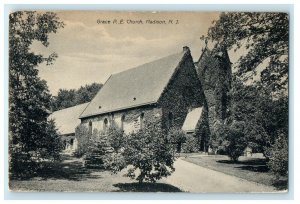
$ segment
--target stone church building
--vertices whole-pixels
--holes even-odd
[[[214,127],[218,124],[223,124],[228,113],[228,93],[231,86],[231,64],[227,52],[215,49],[210,50],[205,46],[198,61],[194,62],[188,47],[183,47],[182,51],[119,73],[111,75],[90,103],[83,104],[54,112],[50,115],[49,119],[54,119],[59,132],[66,144],[66,151],[74,151],[78,144],[75,133],[75,129],[79,124],[83,125],[89,130],[90,135],[95,129],[105,133],[112,124],[123,130],[125,134],[129,134],[143,128],[148,125],[153,125],[162,129],[167,133],[171,127],[183,130],[187,134],[192,135],[199,139],[199,151],[208,151],[209,145],[213,144],[210,137],[215,134]]]
[[[96,129],[99,131],[106,131],[112,123],[121,128],[127,135],[144,127],[149,124],[155,125],[166,131],[172,127],[182,128],[188,114],[195,109],[201,107],[205,106],[205,101],[200,80],[199,80],[190,51],[188,47],[184,47],[183,51],[139,66],[110,76],[101,89],[87,106],[80,116],[81,124],[86,126],[91,131]],[[207,149],[207,134],[198,135],[202,140],[201,145],[203,150]]]

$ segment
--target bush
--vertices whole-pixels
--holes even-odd
[[[188,153],[197,152],[199,148],[198,147],[198,142],[197,138],[196,138],[192,135],[186,135],[186,139],[184,144],[183,145],[182,150],[184,153]]]
[[[109,160],[109,158],[114,151],[113,147],[112,149],[110,142],[109,144],[108,134],[105,133],[96,129],[94,129],[92,137],[89,140],[87,150],[85,153],[85,159],[84,157],[85,162],[85,166],[89,168],[97,168],[106,169],[108,165],[107,163]]]
[[[276,140],[275,142],[270,149],[270,159],[268,163],[268,166],[273,173],[275,174],[276,178],[278,178],[281,176],[287,176],[288,174],[288,143],[287,136],[281,134]]]
[[[111,126],[108,130],[108,141],[110,145],[114,150],[114,151],[118,153],[124,144],[124,133],[121,129],[114,126]]]
[[[234,121],[229,128],[228,133],[227,131],[226,141],[224,142],[226,151],[231,160],[235,161],[234,162],[238,161],[238,158],[243,154],[244,150],[247,146],[247,142],[243,131],[244,129],[244,123],[242,122]]]
[[[168,132],[167,139],[169,142],[173,144],[173,150],[179,152],[181,151],[182,142],[183,144],[186,140],[186,135],[184,131],[178,128],[171,128]]]
[[[130,166],[126,175],[127,176],[140,182],[146,181],[155,182],[155,181],[168,176],[174,171],[173,162],[174,164],[174,158],[172,152],[172,145],[164,136],[161,130],[153,127],[148,126],[136,133],[133,133],[128,136],[125,143],[122,154],[125,162],[125,166]]]
[[[227,151],[225,146],[222,145],[218,146],[218,147],[216,151],[216,154],[221,155],[227,155]]]
[[[78,143],[78,145],[74,153],[74,156],[79,157],[81,157],[87,152],[88,148],[91,144],[89,132],[87,127],[81,124],[77,126],[75,130],[75,138],[77,139]]]
[[[106,154],[105,157],[103,157],[104,168],[108,170],[110,170],[114,173],[116,173],[120,171],[126,167],[126,164],[124,156],[120,153],[117,153],[115,152],[111,154]]]

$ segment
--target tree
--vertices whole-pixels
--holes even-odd
[[[288,98],[284,95],[276,99],[274,99],[268,90],[266,90],[260,86],[252,85],[246,85],[237,79],[234,80],[230,94],[231,101],[230,114],[231,114],[227,121],[229,125],[234,121],[243,121],[245,124],[244,133],[248,146],[251,147],[254,152],[263,152],[266,157],[269,158],[269,149],[275,141],[280,132],[288,135]]]
[[[59,110],[70,107],[77,105],[75,102],[76,96],[76,90],[74,89],[66,90],[68,89],[59,89],[58,95],[55,97],[53,97],[52,106],[53,106],[52,109],[54,111]]]
[[[64,25],[54,13],[49,12],[43,13],[21,11],[10,14],[9,19],[9,111],[9,130],[11,134],[10,146],[11,160],[11,173],[25,173],[23,172],[17,172],[31,160],[48,159],[53,160],[59,157],[58,153],[62,147],[54,126],[53,121],[47,121],[47,117],[49,113],[51,96],[47,86],[46,81],[40,79],[38,75],[38,70],[37,66],[41,63],[46,62],[48,66],[53,63],[58,54],[54,53],[47,57],[35,53],[30,50],[31,44],[35,41],[40,41],[46,48],[49,44],[48,39],[49,34],[54,33]]]
[[[66,90],[68,89],[59,89],[58,94],[57,96],[52,97],[52,101],[51,105],[52,107],[52,111],[60,110],[66,108],[70,107],[91,101],[95,95],[96,95],[103,85],[98,83],[91,83],[93,84],[82,86],[77,90],[75,89]]]
[[[80,104],[88,102],[90,102],[102,87],[103,85],[104,84],[97,83],[93,83],[89,85],[81,86],[76,92],[76,104]]]
[[[256,68],[267,60],[269,62],[261,73],[261,79],[262,85],[270,88],[273,92],[284,91],[287,89],[288,77],[288,53],[289,31],[289,18],[287,13],[275,13],[265,12],[261,13],[255,12],[240,12],[238,13],[222,13],[217,21],[213,21],[213,26],[209,28],[208,33],[206,37],[202,36],[202,40],[204,38],[215,41],[215,47],[228,50],[234,49],[236,51],[243,47],[247,52],[243,51],[244,55],[239,58],[238,64],[236,72],[237,76],[242,76],[246,79],[253,76],[256,72]]]

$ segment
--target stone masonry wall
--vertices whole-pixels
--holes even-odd
[[[156,124],[160,126],[161,124],[161,117],[162,113],[161,108],[158,108],[154,106],[144,106],[137,108],[133,109],[129,109],[117,112],[100,115],[94,116],[87,118],[82,119],[81,123],[87,127],[88,129],[90,121],[92,124],[92,130],[96,129],[99,131],[104,131],[104,121],[106,118],[108,122],[107,127],[114,123],[118,128],[123,128],[125,134],[129,134],[138,130],[141,128],[141,121],[144,125],[151,124]],[[122,125],[122,116],[124,120]]]
[[[202,84],[208,109],[208,117],[210,132],[214,135],[214,128],[215,124],[223,123],[226,118],[228,113],[229,99],[229,91],[231,87],[231,83],[232,77],[230,60],[227,52],[220,50],[216,49],[210,50],[206,48],[203,52],[199,60],[196,64],[197,70],[198,75]]]
[[[202,106],[204,97],[199,79],[197,78],[197,74],[191,56],[187,56],[190,54],[186,52],[186,60],[183,60],[173,78],[169,83],[161,98],[159,102],[159,106],[162,107],[162,124],[163,128],[168,129],[170,126],[169,114],[172,113],[173,117],[173,122],[172,126],[181,129],[186,117],[189,110],[196,107]]]

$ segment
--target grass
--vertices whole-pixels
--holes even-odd
[[[203,167],[241,178],[250,181],[266,185],[275,187],[279,190],[287,189],[287,178],[281,178],[280,180],[276,180],[273,174],[269,170],[266,164],[266,160],[263,158],[256,158],[240,157],[238,162],[234,162],[230,160],[227,156],[219,155],[199,156],[191,155],[183,158],[183,160],[190,162]]]
[[[65,157],[63,162],[57,163],[44,170],[39,172],[37,176],[24,178],[20,180],[15,179],[11,179],[9,183],[10,190],[17,191],[44,191],[49,192],[53,191],[60,192],[180,192],[181,190],[171,185],[162,183],[144,183],[140,184],[135,182],[135,181],[123,176],[124,171],[117,174],[112,174],[111,172],[97,169],[87,169],[82,166],[82,161],[78,159],[69,157]]]

